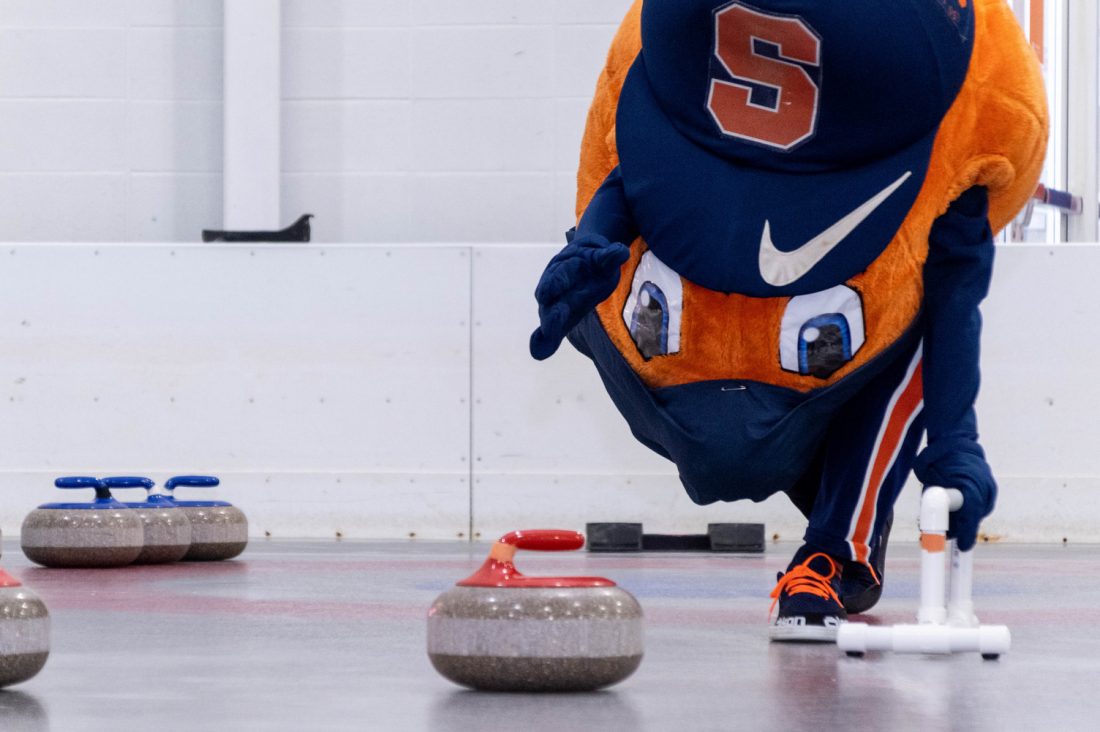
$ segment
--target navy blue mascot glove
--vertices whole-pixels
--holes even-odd
[[[914,471],[926,486],[938,486],[957,489],[963,494],[963,504],[961,508],[951,513],[948,536],[957,540],[958,548],[962,551],[970,551],[976,543],[980,522],[991,513],[994,507],[997,493],[997,487],[981,447],[976,442],[965,439],[946,439],[926,448],[916,459]]]
[[[548,264],[535,291],[535,297],[538,303],[540,324],[530,338],[530,353],[535,359],[543,360],[554,354],[567,334],[591,311],[614,292],[620,278],[620,267],[628,260],[630,250],[625,244],[611,242],[599,234],[586,233],[576,235]]]

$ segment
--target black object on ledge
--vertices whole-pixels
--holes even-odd
[[[202,230],[202,242],[311,242],[311,236],[310,219],[314,216],[311,214],[304,214],[296,222],[284,229],[276,231],[242,231]]]
[[[589,552],[714,552],[759,553],[765,552],[765,526],[761,523],[710,523],[706,534],[671,535],[667,534],[645,534],[641,523],[607,522],[586,524],[587,546]]]

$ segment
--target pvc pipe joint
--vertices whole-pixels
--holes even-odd
[[[950,511],[958,510],[962,505],[963,501],[962,493],[956,489],[946,489],[939,487],[933,486],[925,489],[922,496],[919,526],[922,533],[946,534],[948,528]]]

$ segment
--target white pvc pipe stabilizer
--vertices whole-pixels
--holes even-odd
[[[1002,625],[990,625],[974,627],[960,627],[943,624],[903,624],[879,627],[859,623],[849,622],[841,625],[838,630],[837,643],[841,650],[851,653],[862,653],[870,651],[890,651],[898,653],[948,654],[963,652],[978,652],[984,655],[999,655],[1009,650],[1011,642],[1009,629]]]
[[[1007,626],[981,626],[973,612],[972,591],[973,565],[972,552],[959,552],[954,541],[946,542],[949,513],[962,506],[962,495],[958,490],[929,487],[923,492],[920,517],[922,540],[921,565],[921,601],[916,624],[904,624],[880,627],[851,622],[844,623],[838,628],[837,643],[840,649],[851,654],[861,654],[868,651],[889,651],[901,653],[945,654],[976,651],[987,657],[995,657],[1010,650],[1011,636]],[[948,574],[946,556],[951,557],[951,570]],[[945,595],[950,582],[950,595],[945,605]]]

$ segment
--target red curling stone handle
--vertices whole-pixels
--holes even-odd
[[[583,535],[573,531],[549,529],[513,531],[501,537],[491,548],[488,559],[503,562],[511,562],[517,550],[522,549],[541,551],[561,551],[578,549],[583,546],[585,540]]]
[[[584,546],[585,538],[582,534],[574,531],[553,529],[538,529],[514,531],[509,533],[500,538],[499,543],[510,545],[518,549],[541,551],[564,551],[580,549]]]
[[[566,551],[583,548],[585,541],[584,535],[574,531],[556,529],[517,530],[506,534],[493,544],[485,563],[472,575],[456,584],[460,587],[597,587],[616,586],[611,580],[598,577],[526,577],[516,569],[512,561],[518,549],[541,551]]]

